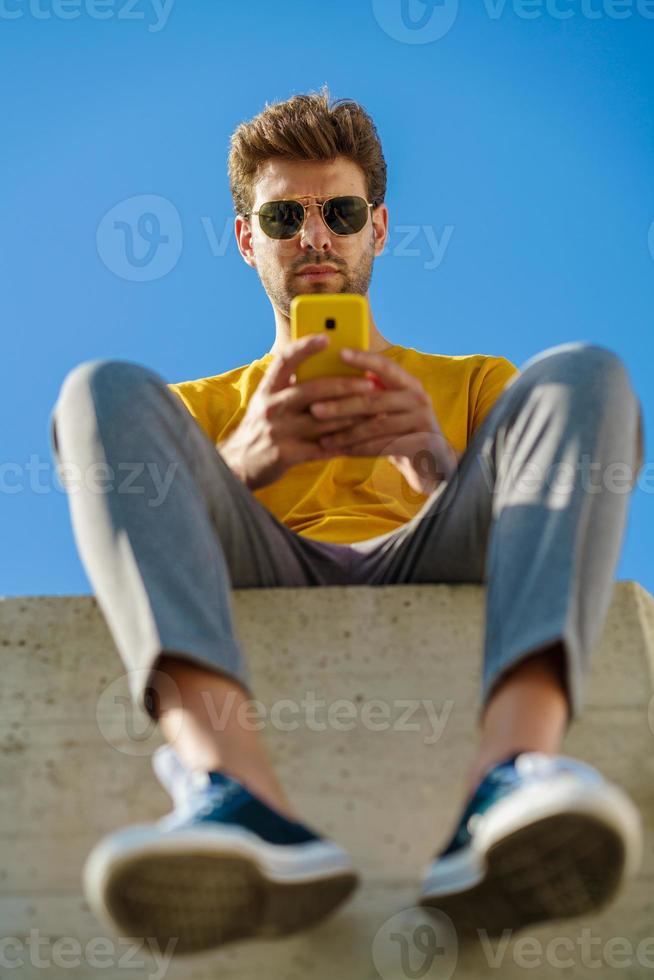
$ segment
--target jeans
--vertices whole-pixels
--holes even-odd
[[[413,519],[391,532],[351,544],[332,544],[301,536],[277,520],[234,475],[215,446],[159,375],[138,363],[99,359],[78,364],[65,378],[50,417],[51,444],[57,463],[78,465],[81,472],[114,476],[102,493],[83,478],[77,488],[65,484],[77,548],[120,655],[129,672],[131,695],[148,712],[149,679],[163,653],[172,653],[231,677],[253,693],[247,662],[234,635],[229,588],[432,583],[486,583],[486,614],[481,701],[483,705],[500,676],[524,657],[558,642],[563,647],[570,721],[581,712],[590,654],[599,638],[611,596],[631,492],[643,459],[642,411],[621,358],[606,348],[587,343],[570,343],[550,348],[527,361],[504,389],[465,450],[455,474],[436,488]]]

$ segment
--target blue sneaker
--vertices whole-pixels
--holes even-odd
[[[174,811],[154,823],[127,827],[103,838],[88,856],[83,873],[84,890],[91,909],[122,935],[157,938],[163,948],[176,939],[173,955],[203,951],[239,940],[280,937],[308,928],[328,915],[351,894],[359,880],[347,851],[299,822],[290,821],[255,796],[239,781],[220,772],[192,773],[186,770],[170,746],[157,748],[152,760],[155,773],[174,799]]]
[[[424,873],[418,902],[423,908],[440,910],[450,917],[460,937],[471,937],[481,930],[490,936],[501,935],[504,930],[518,930],[531,923],[568,918],[596,911],[612,899],[625,881],[639,871],[642,855],[642,833],[640,813],[622,789],[606,780],[595,768],[572,758],[535,752],[515,753],[488,771],[465,807],[453,837]]]

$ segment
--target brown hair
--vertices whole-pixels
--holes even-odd
[[[244,215],[252,209],[254,198],[253,187],[260,165],[274,157],[294,160],[329,161],[342,154],[360,166],[367,181],[368,200],[377,205],[383,202],[386,190],[386,165],[376,128],[371,118],[361,105],[349,99],[331,100],[326,85],[320,93],[296,95],[285,101],[269,104],[251,120],[240,124],[231,136],[228,166],[231,193],[237,215]]]

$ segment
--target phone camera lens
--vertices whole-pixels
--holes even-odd
[[[331,318],[327,318],[325,321],[325,325],[326,329],[335,329],[336,323],[335,319]]]

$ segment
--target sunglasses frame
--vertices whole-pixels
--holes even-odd
[[[303,215],[301,223],[296,232],[288,238],[276,238],[268,234],[259,222],[261,229],[271,240],[280,241],[291,241],[302,231],[307,217],[308,207],[319,207],[323,222],[330,232],[338,237],[349,237],[360,232],[353,232],[339,233],[333,230],[326,221],[324,209],[327,204],[340,198],[355,198],[364,202],[369,210],[379,205],[374,202],[369,202],[360,195],[351,194],[345,195],[332,195],[321,203],[317,200],[305,205],[300,199],[291,198],[277,199],[265,202],[260,206],[282,203],[291,203],[300,205],[303,209]],[[260,214],[260,210],[245,213],[242,217],[247,218]],[[367,225],[367,215],[366,220],[360,231]]]

